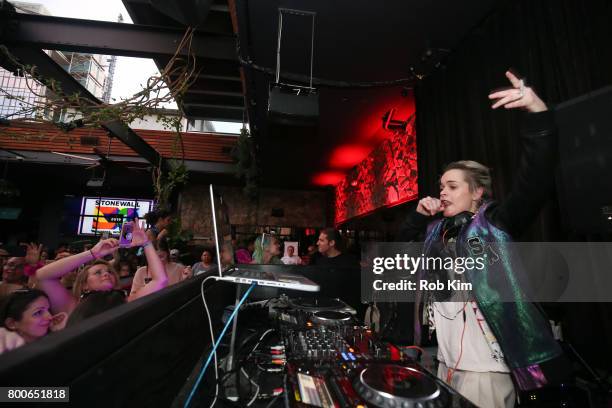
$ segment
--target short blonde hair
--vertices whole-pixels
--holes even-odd
[[[483,190],[482,200],[492,199],[492,181],[490,173],[490,169],[486,166],[478,162],[469,160],[462,160],[453,162],[447,165],[442,173],[455,169],[463,171],[466,181],[469,185],[470,191],[473,192],[480,188],[484,189]]]
[[[119,286],[119,277],[117,273],[112,264],[106,261],[102,260],[96,260],[79,271],[73,285],[73,295],[79,300],[83,292],[83,288],[87,281],[89,275],[88,273],[90,269],[94,266],[99,265],[106,265],[109,271],[113,277],[115,282],[114,289],[117,289]]]

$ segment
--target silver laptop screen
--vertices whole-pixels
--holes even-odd
[[[222,197],[218,192],[214,191],[213,185],[210,185],[210,195],[212,218],[212,230],[215,242],[216,255],[219,268],[219,275],[234,265],[234,249],[232,244],[231,227],[228,208]]]

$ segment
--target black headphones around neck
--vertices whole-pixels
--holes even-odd
[[[470,222],[474,215],[475,214],[469,211],[464,211],[452,217],[446,218],[443,225],[443,230],[448,230],[454,228],[460,227]]]

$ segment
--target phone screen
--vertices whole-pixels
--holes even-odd
[[[132,241],[133,224],[130,222],[125,222],[122,226],[120,237],[119,244],[122,247],[129,247]]]

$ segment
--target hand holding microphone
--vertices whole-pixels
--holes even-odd
[[[433,216],[440,212],[444,211],[444,207],[442,203],[439,199],[428,196],[419,201],[416,211],[421,214],[427,216]]]

